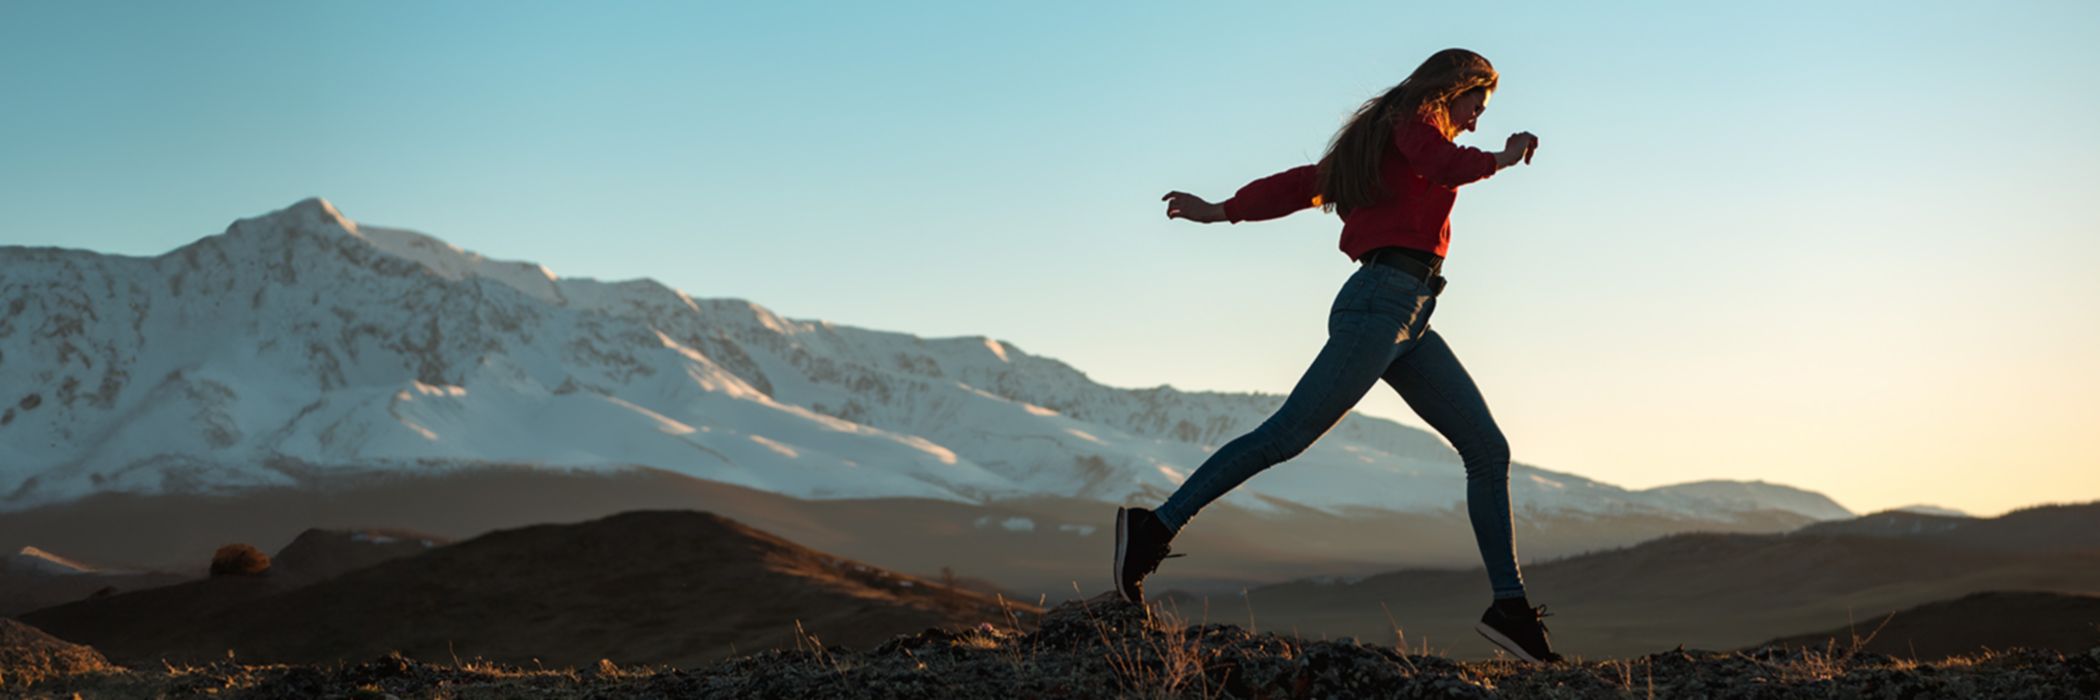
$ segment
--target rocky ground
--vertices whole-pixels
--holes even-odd
[[[1923,664],[1878,654],[1768,648],[1747,652],[1676,650],[1634,658],[1533,665],[1504,660],[1460,662],[1358,639],[1307,640],[1220,624],[1186,625],[1163,613],[1149,622],[1133,607],[1104,597],[1064,604],[1045,615],[1033,632],[989,625],[957,631],[930,630],[857,651],[809,640],[797,649],[769,651],[691,669],[598,667],[557,670],[503,667],[471,661],[430,663],[394,656],[339,667],[248,665],[232,660],[197,666],[115,670],[90,665],[70,674],[50,674],[25,686],[12,675],[0,676],[0,694],[51,697],[379,698],[390,697],[502,698],[701,697],[770,698],[1033,698],[1037,697],[1284,698],[1382,697],[1405,698],[1577,698],[1596,697],[1733,698],[2090,698],[2100,694],[2100,648],[2081,654],[2010,650]]]

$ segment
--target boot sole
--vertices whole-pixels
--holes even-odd
[[[1118,508],[1116,520],[1116,539],[1113,578],[1119,596],[1128,602],[1137,603],[1131,600],[1128,592],[1123,585],[1128,533],[1128,508]]]
[[[1535,663],[1541,663],[1540,659],[1526,651],[1518,644],[1489,625],[1484,622],[1476,622],[1474,627],[1476,631],[1492,643],[1524,661]]]

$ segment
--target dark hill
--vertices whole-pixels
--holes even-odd
[[[10,616],[53,605],[124,590],[136,590],[174,584],[190,577],[163,572],[103,568],[30,545],[0,559],[0,616]]]
[[[209,615],[222,608],[403,556],[417,555],[432,547],[450,543],[447,538],[410,531],[386,529],[353,529],[331,530],[312,528],[303,531],[272,558],[260,583],[220,583],[172,573],[107,571],[90,568],[82,573],[51,574],[19,571],[19,566],[0,573],[0,615],[14,615],[97,596],[128,592],[142,592],[164,587],[178,587],[173,591],[138,597],[117,605],[134,605],[149,608],[173,601],[186,601],[193,606],[192,615]],[[200,563],[208,561],[209,550],[197,552],[194,558]],[[175,616],[160,616],[167,621]]]
[[[2043,505],[2020,509],[1992,518],[1979,518],[1890,511],[1875,513],[1848,520],[1820,522],[1802,527],[1797,532],[1801,534],[1838,534],[1926,540],[1981,549],[2024,552],[2080,551],[2100,550],[2100,501],[2075,504]]]
[[[0,551],[31,544],[93,562],[169,570],[201,577],[213,547],[240,541],[277,553],[307,528],[398,527],[463,540],[500,529],[547,523],[574,523],[637,510],[695,510],[718,513],[813,548],[897,571],[938,578],[945,567],[962,579],[987,581],[1026,600],[1070,598],[1075,580],[1087,588],[1106,586],[1115,504],[1079,499],[1043,498],[976,504],[920,498],[805,500],[650,468],[588,472],[513,466],[447,470],[418,475],[367,473],[352,465],[313,467],[277,465],[299,476],[299,485],[227,493],[99,494],[68,503],[0,514]],[[1177,546],[1203,555],[1180,560],[1162,574],[1157,586],[1227,591],[1310,576],[1371,574],[1406,567],[1453,567],[1477,564],[1479,556],[1463,511],[1439,514],[1356,512],[1341,516],[1281,504],[1284,511],[1259,512],[1219,503]],[[1527,556],[1553,556],[1616,547],[1675,532],[1719,527],[1709,521],[1635,513],[1522,519],[1518,537]],[[1743,517],[1730,531],[1779,532],[1799,528],[1806,516],[1768,513]],[[1033,529],[1011,529],[1005,523],[1033,523]]]
[[[2018,589],[2075,592],[2100,590],[2100,551],[2043,552],[1996,549],[1926,538],[1795,533],[1788,535],[1698,534],[1671,536],[1625,548],[1524,565],[1524,574],[1532,603],[1548,605],[1555,616],[1548,621],[1558,647],[1589,658],[1634,655],[1675,647],[1731,649],[1808,629],[1829,629],[1909,607],[1983,591]],[[1253,621],[1259,627],[1364,639],[1393,639],[1396,625],[1414,645],[1426,638],[1433,648],[1459,657],[1483,657],[1493,652],[1470,628],[1489,600],[1485,573],[1477,570],[1406,570],[1355,580],[1302,581],[1249,589],[1243,599],[1178,595],[1172,600],[1185,615],[1224,620]]]
[[[1761,646],[1805,647],[1843,651],[1856,650],[1918,660],[1933,660],[2017,647],[2077,654],[2100,646],[2100,597],[2037,591],[1990,591],[1905,609],[1886,615],[1856,620],[1853,624],[1823,632],[1775,639]]]
[[[298,535],[272,558],[272,571],[278,575],[289,576],[307,580],[321,580],[397,558],[420,554],[434,547],[450,544],[452,540],[440,536],[405,530],[368,528],[360,529],[331,529],[309,528]]]
[[[505,530],[360,569],[311,585],[269,591],[235,590],[229,584],[273,585],[269,579],[206,581],[50,608],[22,616],[23,621],[66,639],[91,645],[120,662],[223,659],[230,648],[241,659],[303,663],[369,659],[392,650],[426,660],[485,658],[506,663],[587,666],[602,658],[621,663],[693,665],[741,651],[795,646],[797,624],[827,644],[867,645],[910,631],[1005,619],[994,599],[816,552],[719,516],[687,511],[630,512],[584,523]],[[1033,616],[1033,606],[1015,606],[1017,615]]]
[[[141,590],[181,583],[193,577],[161,572],[110,572],[94,571],[75,574],[53,575],[0,571],[0,616],[10,616],[50,606],[83,599],[102,593]]]

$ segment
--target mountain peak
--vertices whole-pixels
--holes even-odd
[[[249,238],[253,240],[273,240],[302,234],[313,235],[331,239],[342,236],[360,237],[358,223],[342,214],[331,202],[319,197],[308,197],[283,208],[262,215],[237,219],[225,232],[239,238]]]
[[[260,217],[266,219],[277,219],[293,224],[305,224],[299,228],[337,228],[345,232],[354,233],[358,232],[358,223],[344,215],[329,201],[321,197],[315,196],[305,198],[285,208]]]

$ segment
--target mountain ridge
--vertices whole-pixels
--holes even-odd
[[[933,338],[783,317],[744,299],[696,299],[654,280],[565,279],[540,264],[491,259],[415,231],[360,224],[320,198],[310,198],[154,257],[127,257],[51,248],[1,247],[0,384],[28,389],[0,400],[0,509],[16,509],[102,491],[210,491],[292,483],[312,464],[362,464],[376,469],[425,470],[493,461],[594,469],[643,464],[804,498],[926,497],[971,502],[1038,494],[1114,501],[1162,498],[1218,444],[1262,421],[1281,402],[1281,395],[1108,387],[1064,363],[985,336]],[[1432,433],[1353,413],[1294,464],[1227,497],[1249,508],[1448,510],[1463,499],[1463,476],[1454,453]],[[1831,501],[1799,505],[1800,489],[1774,490],[1785,498],[1720,499],[1672,489],[1637,491],[1519,463],[1511,485],[1520,512],[1651,512],[1725,519],[1776,509],[1824,520],[1845,511]]]

